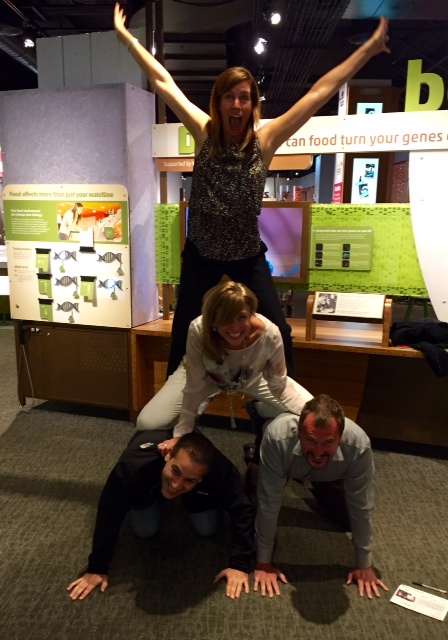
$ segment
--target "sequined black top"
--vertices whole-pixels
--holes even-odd
[[[253,152],[247,160],[238,143],[227,143],[222,153],[209,158],[210,138],[206,139],[195,161],[192,188],[189,203],[188,238],[197,248],[202,256],[218,260],[238,260],[252,257],[260,252],[260,238],[257,220],[261,207],[267,173],[267,169],[263,163],[259,141],[256,136]]]

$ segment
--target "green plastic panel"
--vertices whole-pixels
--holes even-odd
[[[398,296],[428,297],[417,256],[414,239],[409,204],[350,205],[318,205],[311,205],[311,227],[373,228],[374,232],[372,267],[371,271],[327,270],[309,268],[309,285],[287,285],[288,290],[292,288],[313,291],[367,292]],[[157,282],[165,284],[178,284],[180,276],[180,205],[168,204],[158,204],[155,209]]]
[[[156,253],[156,281],[161,284],[178,284],[180,279],[181,250],[180,243],[180,209],[179,205],[171,204],[157,204],[155,208],[155,231]]]
[[[369,227],[374,229],[374,240],[371,272],[310,269],[308,286],[302,287],[310,291],[325,290],[347,292],[369,292],[400,296],[429,297],[425,285],[419,264],[415,246],[409,205],[386,204],[362,205],[311,205],[311,227]]]

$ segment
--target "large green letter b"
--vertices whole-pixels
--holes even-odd
[[[405,112],[418,111],[431,111],[438,110],[443,102],[444,92],[444,84],[443,80],[438,74],[432,73],[422,73],[422,60],[409,60],[408,65],[405,107]],[[426,103],[420,104],[420,89],[422,84],[428,85],[428,98]]]

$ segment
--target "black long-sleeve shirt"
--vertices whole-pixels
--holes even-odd
[[[133,437],[110,474],[100,497],[91,553],[88,562],[88,573],[107,574],[121,525],[129,509],[141,510],[148,509],[161,495],[161,475],[165,462],[157,450],[158,444],[171,437],[169,431],[138,431]],[[226,510],[230,517],[232,532],[228,567],[248,572],[254,548],[254,516],[253,507],[243,489],[241,477],[237,469],[221,452],[217,451],[212,468],[194,488],[180,497],[188,513],[197,513],[217,508]],[[152,442],[153,446],[141,448],[141,444]]]

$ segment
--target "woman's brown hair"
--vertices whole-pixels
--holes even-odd
[[[83,204],[79,203],[75,203],[71,210],[73,214],[73,221],[76,225],[78,223],[82,215],[82,211],[80,214],[79,209],[83,209]]]
[[[259,123],[261,115],[261,103],[257,84],[253,76],[250,71],[243,67],[232,67],[221,73],[217,78],[214,84],[210,100],[210,121],[208,127],[208,131],[211,145],[210,152],[211,156],[215,155],[222,151],[224,143],[220,105],[221,99],[224,94],[232,89],[237,84],[245,81],[250,83],[250,89],[252,112],[248,125],[245,137],[240,148],[248,156],[252,153],[255,136],[255,128]]]
[[[254,293],[243,284],[234,282],[229,279],[217,285],[208,291],[204,296],[202,308],[202,326],[203,352],[205,357],[218,363],[222,363],[225,353],[222,337],[216,329],[233,321],[241,312],[243,307],[247,307],[251,315],[257,310],[258,301]]]

